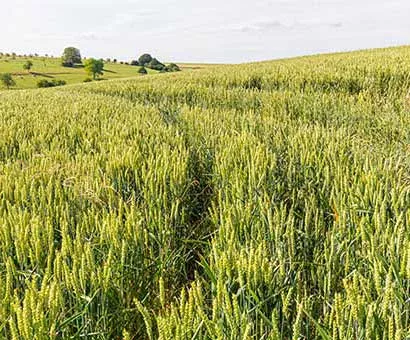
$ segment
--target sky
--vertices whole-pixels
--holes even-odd
[[[144,53],[150,53],[162,61],[187,62],[236,63],[283,58],[301,55],[410,44],[410,0],[211,0],[4,0],[0,0],[2,12],[2,28],[0,32],[0,51],[23,54],[36,53],[60,56],[65,46],[79,47],[83,56],[107,58],[129,61]]]

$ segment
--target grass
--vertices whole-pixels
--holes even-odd
[[[0,338],[15,340],[48,339],[167,339],[377,340],[396,340],[410,338],[410,154],[410,46],[233,66],[219,66],[201,70],[37,90],[7,91],[0,92]]]
[[[54,79],[59,80],[65,80],[69,84],[83,83],[84,79],[89,77],[81,66],[73,68],[61,67],[61,58],[45,58],[37,57],[29,58],[17,57],[14,59],[4,57],[0,59],[0,73],[11,73],[16,83],[15,89],[22,89],[37,88],[37,82],[41,79],[46,79],[50,80]],[[105,63],[104,75],[100,78],[104,80],[134,77],[138,76],[138,67],[134,66],[110,62],[112,63]],[[34,65],[30,72],[23,70],[23,65],[28,60],[33,61]],[[147,69],[149,74],[157,74],[158,72],[153,70]]]
[[[42,79],[53,80],[64,80],[69,84],[73,84],[82,83],[88,76],[82,66],[78,66],[73,68],[69,68],[61,66],[61,58],[39,57],[16,57],[15,59],[4,56],[0,58],[0,73],[11,73],[16,83],[12,89],[28,89],[37,87],[37,82]],[[137,71],[140,67],[123,64],[110,62],[105,62],[104,74],[99,80],[108,80],[135,77],[140,77]],[[181,63],[180,65],[182,71],[201,70],[218,66],[214,64],[197,64]],[[23,66],[27,60],[33,61],[34,65],[30,72],[23,69]],[[160,72],[146,68],[149,75],[157,74]],[[5,89],[0,86],[0,90]]]

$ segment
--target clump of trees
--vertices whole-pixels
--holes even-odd
[[[139,66],[155,70],[162,72],[176,72],[181,70],[177,65],[173,63],[168,65],[166,65],[159,61],[158,59],[154,58],[149,54],[143,54],[136,60],[131,61],[131,65],[135,66]]]
[[[66,49],[65,47],[62,57],[62,66],[67,67],[73,67],[77,64],[81,64],[82,62],[81,54],[79,49],[74,47],[67,47]]]
[[[90,58],[90,59],[85,60],[84,67],[88,75],[93,76],[91,77],[95,80],[101,75],[103,75],[104,66],[104,62],[102,59],[98,59]]]
[[[66,81],[62,80],[54,80],[50,81],[46,79],[43,79],[38,81],[37,86],[39,88],[44,88],[60,86],[66,85]]]
[[[160,71],[165,69],[166,67],[163,63],[159,62],[156,58],[153,58],[149,63],[145,65],[147,67],[154,70]]]
[[[11,87],[16,85],[16,84],[11,74],[9,73],[3,73],[5,74],[0,74],[0,81],[8,90]]]

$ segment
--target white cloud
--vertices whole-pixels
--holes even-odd
[[[285,30],[306,29],[318,27],[326,27],[339,28],[343,26],[343,23],[339,21],[308,21],[282,22],[278,20],[261,20],[242,25],[235,25],[226,29],[234,31],[253,33],[251,32],[265,32],[265,33],[282,31]]]

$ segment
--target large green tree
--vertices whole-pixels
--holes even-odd
[[[84,67],[87,73],[92,76],[94,80],[100,75],[103,75],[104,65],[104,63],[102,59],[98,59],[90,58],[85,61]]]
[[[72,67],[76,64],[81,64],[82,60],[81,58],[81,54],[79,49],[74,47],[67,47],[66,49],[65,47],[62,57],[62,65],[68,67]]]
[[[149,63],[153,60],[152,56],[149,54],[144,54],[139,57],[138,62],[140,66],[144,66]]]

